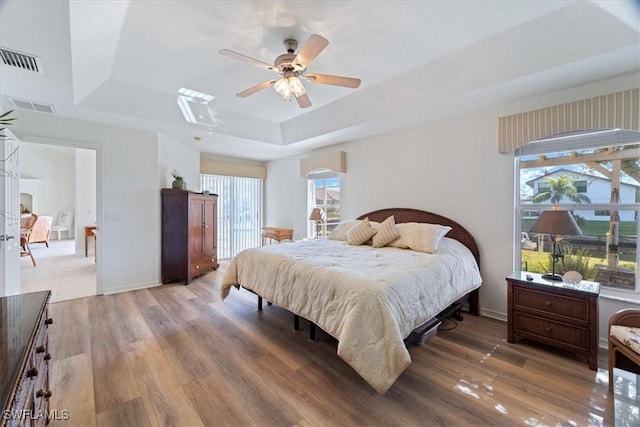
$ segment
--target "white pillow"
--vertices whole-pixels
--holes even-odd
[[[380,248],[385,246],[400,237],[400,229],[396,226],[394,217],[393,215],[389,217],[378,226],[376,234],[373,236],[372,245],[376,248]]]
[[[429,253],[437,253],[441,239],[451,230],[451,227],[437,224],[419,223],[412,222],[408,223],[402,223],[397,225],[400,231],[400,238],[387,245],[392,247],[407,248],[417,251]]]
[[[360,222],[350,229],[347,233],[347,242],[352,245],[362,245],[368,240],[376,234],[376,230],[370,225],[368,218],[366,218]]]
[[[347,241],[347,232],[361,220],[349,220],[340,223],[327,237],[327,239],[334,240]]]

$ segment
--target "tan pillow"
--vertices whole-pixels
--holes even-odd
[[[378,248],[383,247],[400,237],[400,232],[399,228],[395,224],[395,220],[393,215],[389,217],[378,226],[376,234],[373,237],[373,247]]]
[[[366,218],[360,222],[349,230],[347,233],[347,242],[352,245],[361,245],[364,243],[376,234],[376,230],[370,225],[368,218]]]
[[[361,220],[349,220],[340,223],[327,237],[327,239],[334,240],[347,241],[347,232]]]
[[[417,251],[429,253],[437,253],[441,239],[451,230],[451,227],[437,224],[419,223],[411,222],[409,223],[403,223],[396,225],[400,230],[401,237],[387,245],[393,247],[408,248]]]

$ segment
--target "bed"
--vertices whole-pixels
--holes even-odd
[[[245,288],[270,302],[310,321],[338,340],[337,354],[378,392],[384,394],[411,362],[406,339],[456,307],[466,303],[471,314],[478,315],[478,290],[482,282],[479,270],[479,251],[473,236],[458,223],[441,215],[414,209],[384,209],[361,215],[356,222],[368,221],[380,224],[391,219],[399,227],[436,224],[450,228],[434,253],[385,246],[378,248],[368,244],[354,245],[342,240],[310,240],[270,245],[241,251],[231,262],[221,282],[221,297],[228,297],[232,288]]]

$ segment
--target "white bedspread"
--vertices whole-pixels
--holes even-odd
[[[352,246],[343,241],[315,240],[275,244],[243,251],[234,258],[224,276],[221,288],[222,297],[226,298],[234,285],[241,285],[254,291],[269,301],[313,322],[339,341],[337,353],[380,393],[385,393],[412,360],[403,341],[414,328],[437,314],[463,295],[480,286],[482,281],[476,261],[470,251],[456,240],[445,238],[440,245],[438,255],[388,247]]]

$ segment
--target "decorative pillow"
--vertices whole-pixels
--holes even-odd
[[[612,325],[610,329],[610,335],[615,337],[627,347],[635,352],[640,354],[640,328],[629,327],[625,326],[617,325]]]
[[[451,227],[437,224],[419,223],[412,222],[408,223],[403,223],[396,225],[400,230],[401,237],[387,245],[393,247],[408,248],[417,251],[429,253],[436,253],[441,240],[451,229]]]
[[[347,241],[347,232],[361,220],[350,220],[346,221],[340,223],[327,237],[327,239],[334,240]]]
[[[361,245],[364,243],[376,234],[376,230],[370,225],[368,218],[365,218],[347,232],[347,242],[352,245]]]
[[[383,247],[400,237],[400,232],[399,228],[395,224],[395,220],[393,214],[384,221],[377,227],[377,231],[372,240],[373,247],[378,248]]]

